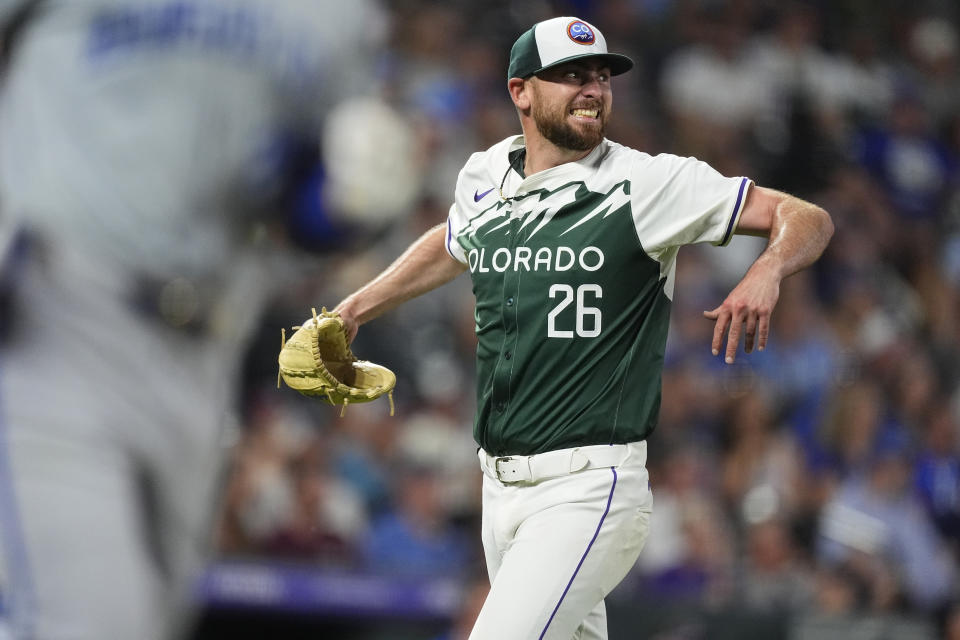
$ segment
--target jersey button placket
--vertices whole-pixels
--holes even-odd
[[[517,335],[517,301],[515,293],[518,289],[519,273],[513,269],[512,263],[505,270],[503,274],[503,326],[504,330],[500,364],[495,374],[495,381],[493,394],[495,401],[494,408],[497,413],[502,415],[507,409],[510,393],[512,370],[512,359],[514,354]],[[518,242],[518,231],[521,217],[515,217],[511,223],[511,231],[506,244],[513,256]]]

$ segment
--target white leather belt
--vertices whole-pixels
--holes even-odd
[[[481,448],[478,453],[482,469],[489,476],[505,484],[521,482],[533,483],[538,481],[562,476],[590,469],[619,466],[628,456],[632,448],[643,451],[640,464],[645,464],[646,443],[642,441],[638,443],[606,445],[594,445],[558,450],[527,456],[492,456]]]

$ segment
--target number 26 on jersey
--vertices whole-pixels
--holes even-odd
[[[570,284],[552,284],[549,290],[549,298],[559,300],[547,316],[547,337],[552,338],[571,339],[575,337],[592,338],[600,335],[602,326],[602,315],[600,309],[589,304],[602,297],[602,287],[597,284],[582,284],[575,289]],[[573,309],[564,313],[572,305]]]

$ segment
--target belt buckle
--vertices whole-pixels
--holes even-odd
[[[505,482],[502,476],[502,473],[500,467],[501,462],[509,462],[513,460],[513,456],[503,456],[495,458],[494,466],[494,470],[497,480],[501,482]]]

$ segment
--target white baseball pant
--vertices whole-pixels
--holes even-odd
[[[646,442],[619,445],[601,445],[554,451],[534,456],[516,456],[496,459],[479,450],[484,475],[483,493],[482,538],[491,587],[469,639],[474,640],[606,640],[606,615],[603,600],[633,567],[647,537],[653,500],[646,468]]]

